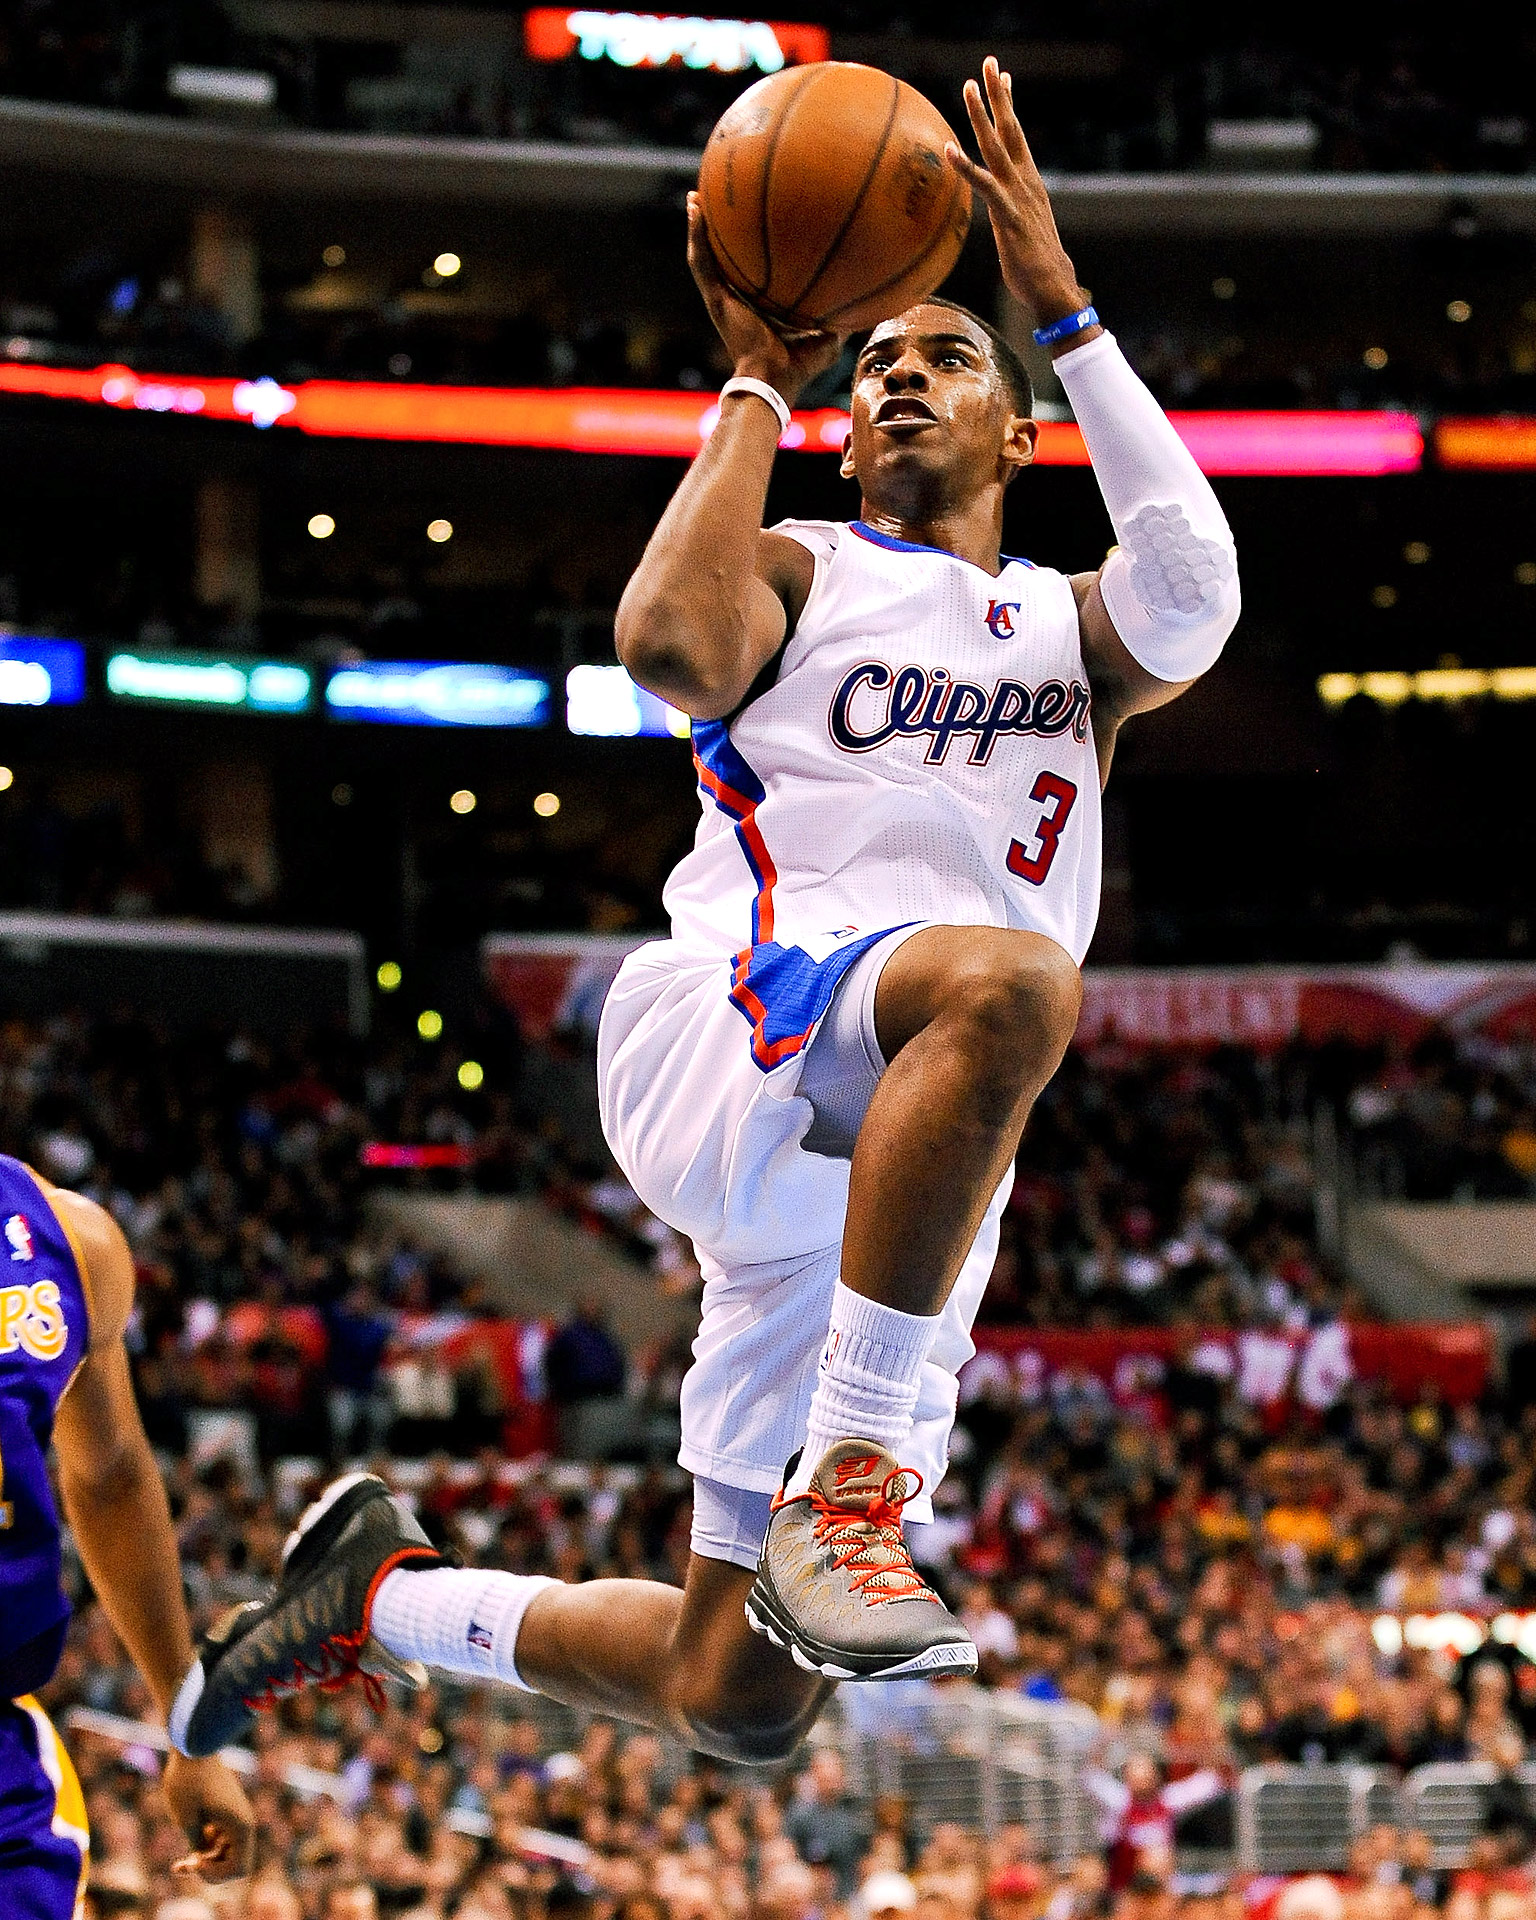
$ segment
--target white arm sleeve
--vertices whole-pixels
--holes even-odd
[[[1108,614],[1127,651],[1153,676],[1171,682],[1194,679],[1214,665],[1239,616],[1240,601],[1234,540],[1213,490],[1158,403],[1127,362],[1112,335],[1105,333],[1055,360],[1055,369],[1069,398],[1120,545],[1101,569],[1100,587]]]

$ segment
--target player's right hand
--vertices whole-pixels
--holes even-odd
[[[161,1783],[171,1808],[195,1849],[172,1865],[177,1874],[194,1874],[212,1884],[242,1877],[250,1872],[254,1837],[254,1813],[242,1785],[229,1768],[216,1758],[192,1759],[172,1751]]]
[[[847,336],[823,330],[787,334],[778,330],[725,283],[711,246],[706,221],[697,193],[688,193],[688,262],[712,319],[735,364],[735,373],[768,381],[792,404],[809,381],[835,361]]]

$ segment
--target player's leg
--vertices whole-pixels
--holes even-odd
[[[839,1282],[833,1292],[828,1339],[810,1408],[804,1459],[792,1487],[802,1493],[827,1447],[853,1435],[898,1448],[908,1433],[924,1364],[938,1329],[938,1318],[1022,1137],[1029,1110],[1060,1062],[1075,1026],[1081,994],[1079,970],[1059,944],[1024,931],[938,926],[924,928],[872,955],[848,983],[853,1005],[834,1009],[834,1020],[854,1015],[868,1030],[864,1045],[883,1070],[872,1080],[852,1150]],[[840,1038],[843,1051],[855,1051],[855,1034]]]
[[[912,1566],[901,1531],[901,1509],[920,1481],[901,1461],[946,1303],[1017,1150],[1030,1109],[1058,1065],[1075,1025],[1080,997],[1078,969],[1056,942],[1024,931],[940,926],[922,929],[869,960],[849,981],[850,1006],[873,1030],[865,1045],[883,1067],[869,1095],[854,1144],[841,1261],[802,1450],[776,1506],[748,1607],[754,1625],[826,1675],[849,1678],[975,1669],[969,1638]]]
[[[10,1920],[73,1920],[79,1909],[89,1845],[84,1802],[74,1769],[53,1727],[34,1699],[0,1702],[0,1875],[5,1881],[0,1907]]]
[[[792,1751],[818,1714],[827,1688],[747,1628],[745,1601],[766,1519],[767,1497],[718,1489],[715,1506],[732,1517],[727,1539],[694,1541],[737,1561],[692,1554],[684,1589],[638,1580],[602,1580],[576,1585],[497,1570],[449,1567],[382,1481],[360,1473],[336,1482],[304,1516],[285,1550],[284,1573],[274,1596],[235,1610],[208,1636],[172,1710],[169,1730],[178,1749],[197,1755],[217,1750],[247,1731],[251,1714],[307,1684],[338,1685],[353,1676],[392,1673],[424,1681],[426,1666],[470,1680],[535,1689],[572,1705],[614,1714],[674,1735],[701,1750],[737,1760],[775,1760]]]
[[[874,1008],[877,1037],[887,1065],[868,1107],[853,1156],[841,1280],[852,1292],[913,1316],[932,1316],[944,1305],[999,1182],[1017,1153],[1030,1110],[1061,1062],[1075,1028],[1081,999],[1080,971],[1057,942],[1032,932],[942,926],[923,929],[897,948],[880,972]]]

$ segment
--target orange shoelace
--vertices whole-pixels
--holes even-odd
[[[354,1632],[334,1634],[323,1643],[321,1664],[318,1669],[295,1657],[292,1678],[273,1680],[259,1695],[243,1697],[246,1708],[257,1712],[274,1710],[283,1700],[311,1685],[326,1693],[339,1692],[356,1682],[360,1685],[369,1708],[380,1713],[387,1707],[387,1698],[381,1679],[360,1667],[361,1655],[369,1636],[368,1628]]]
[[[878,1493],[866,1505],[855,1507],[837,1504],[813,1486],[809,1496],[815,1516],[814,1537],[816,1544],[834,1549],[831,1571],[852,1570],[849,1586],[872,1608],[890,1600],[922,1599],[937,1602],[937,1597],[914,1567],[901,1530],[902,1507],[922,1489],[922,1476],[911,1469],[898,1468],[887,1476]]]

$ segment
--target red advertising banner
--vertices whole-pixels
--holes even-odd
[[[1317,1045],[1335,1038],[1366,1044],[1395,1040],[1411,1044],[1436,1028],[1498,1040],[1536,1038],[1536,964],[1472,963],[1320,968],[1088,969],[1084,975],[1084,999],[1076,1037],[1078,1045],[1237,1045],[1264,1050],[1298,1040]],[[490,988],[536,1035],[563,1024],[595,1024],[596,1010],[624,954],[641,941],[577,935],[522,936],[492,935],[482,944],[482,967]]]
[[[962,1403],[998,1386],[1027,1400],[1039,1399],[1072,1376],[1092,1376],[1120,1403],[1160,1398],[1172,1364],[1232,1385],[1251,1404],[1273,1408],[1289,1402],[1317,1411],[1326,1410],[1355,1379],[1383,1381],[1400,1402],[1412,1403],[1428,1385],[1449,1405],[1478,1399],[1486,1387],[1493,1365],[1492,1332],[1480,1323],[1395,1324],[1341,1322],[1294,1334],[1274,1331],[1205,1331],[1187,1328],[1100,1330],[978,1328],[974,1337],[979,1351],[960,1376]]]

